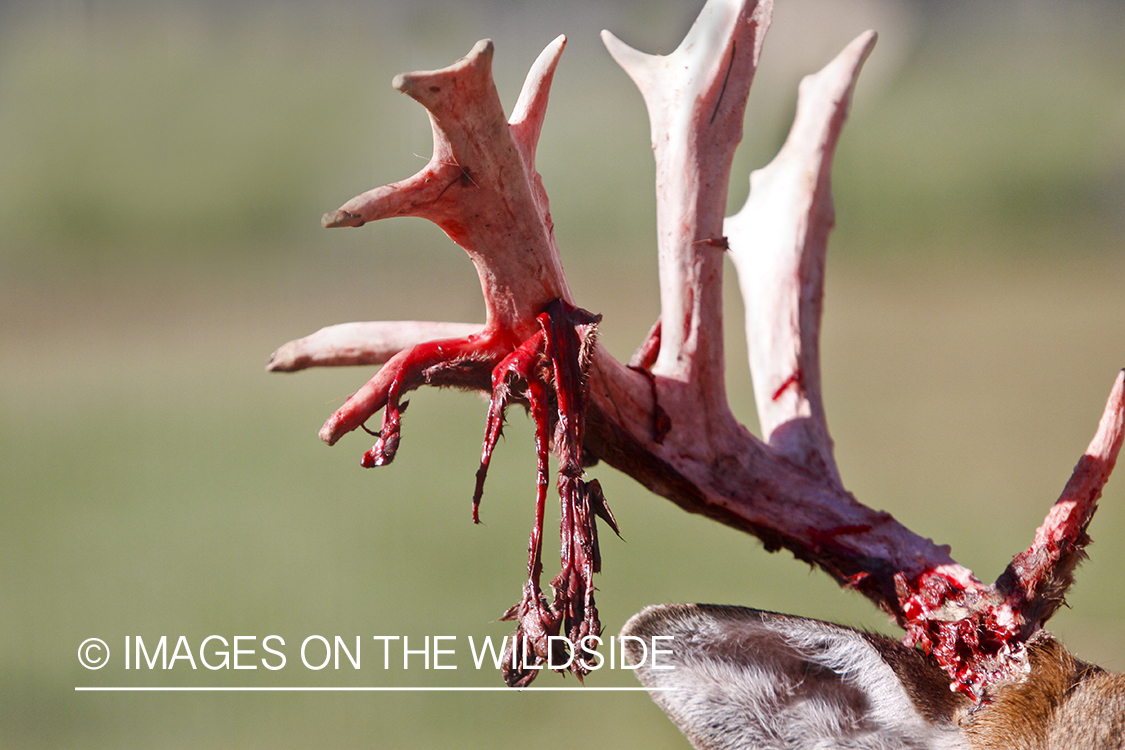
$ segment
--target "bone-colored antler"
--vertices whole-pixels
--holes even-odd
[[[369,191],[324,217],[325,226],[355,226],[385,216],[413,215],[432,219],[470,255],[481,279],[488,319],[480,331],[457,324],[347,324],[286,345],[271,359],[271,370],[294,370],[319,364],[386,363],[325,425],[320,436],[331,445],[384,408],[383,429],[363,465],[387,464],[397,449],[402,395],[422,384],[459,386],[493,393],[477,498],[507,402],[527,403],[536,422],[540,475],[525,597],[511,612],[530,641],[510,653],[545,660],[548,636],[564,623],[568,636],[599,633],[589,577],[599,564],[593,515],[613,521],[597,488],[581,480],[581,466],[599,457],[683,507],[752,533],[771,550],[785,548],[869,597],[907,629],[907,640],[934,652],[961,689],[977,697],[989,683],[1019,670],[1022,643],[1055,609],[1086,539],[1084,530],[1120,447],[1124,404],[1119,377],[1095,441],[1035,542],[994,586],[986,586],[950,557],[949,551],[857,501],[844,488],[835,464],[821,396],[818,348],[826,241],[834,220],[830,188],[831,164],[859,71],[876,39],[871,31],[860,36],[823,70],[802,82],[794,128],[776,160],[753,175],[748,203],[723,224],[731,159],[741,135],[744,106],[771,14],[770,0],[709,0],[684,42],[670,56],[646,56],[605,33],[608,49],[636,82],[649,108],[656,159],[662,318],[631,364],[623,365],[594,343],[595,318],[572,306],[534,156],[552,74],[565,44],[560,36],[535,62],[511,121],[505,121],[491,78],[492,43],[480,42],[465,59],[444,70],[397,77],[394,85],[427,107],[434,131],[434,156],[423,170],[408,180]],[[722,256],[729,245],[745,300],[750,361],[764,442],[753,437],[729,412],[723,379],[721,296]],[[558,485],[563,499],[563,572],[554,580],[556,600],[549,606],[537,587],[547,443],[563,458]],[[516,669],[510,680],[525,685],[535,673]]]
[[[876,41],[874,31],[858,36],[828,67],[801,82],[798,110],[788,139],[770,165],[752,174],[750,194],[743,209],[724,223],[746,310],[746,330],[756,403],[763,437],[776,451],[812,471],[839,483],[821,392],[819,356],[819,336],[828,234],[835,220],[830,184],[831,165],[858,73]]]

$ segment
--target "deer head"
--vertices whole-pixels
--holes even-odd
[[[603,32],[608,50],[638,85],[649,109],[656,162],[661,316],[629,364],[620,363],[595,342],[599,317],[580,309],[568,289],[534,155],[553,74],[566,43],[560,36],[534,64],[510,119],[505,117],[491,77],[492,44],[485,41],[448,69],[398,76],[393,85],[428,109],[435,153],[418,175],[359,195],[323,218],[325,227],[358,226],[376,219],[406,215],[430,218],[469,254],[480,276],[487,316],[484,324],[399,322],[335,325],[279,348],[268,369],[288,372],[323,365],[384,365],[323,425],[321,439],[332,445],[382,409],[382,426],[362,465],[386,465],[398,450],[405,393],[422,385],[456,386],[492,395],[473,503],[474,520],[507,405],[526,406],[535,422],[539,470],[524,596],[505,616],[518,622],[505,677],[512,686],[530,683],[561,631],[573,642],[601,632],[591,578],[600,565],[595,519],[617,525],[596,482],[585,480],[584,469],[603,459],[680,506],[753,534],[772,552],[784,548],[868,597],[906,630],[905,645],[824,623],[736,608],[676,606],[647,610],[629,623],[626,633],[675,635],[671,670],[642,670],[645,685],[682,688],[656,697],[698,747],[795,746],[803,742],[871,747],[1040,746],[1054,737],[1073,737],[1078,724],[1119,746],[1123,722],[1121,681],[1069,656],[1041,627],[1060,604],[1088,540],[1086,530],[1125,435],[1125,373],[1118,377],[1092,443],[1032,542],[990,586],[951,558],[948,550],[859,502],[845,489],[834,459],[821,393],[818,342],[827,238],[834,221],[830,184],[831,163],[860,68],[876,41],[873,31],[859,36],[822,70],[802,81],[793,130],[772,164],[752,174],[749,200],[738,214],[724,219],[730,166],[772,7],[770,0],[709,0],[682,44],[668,56],[646,55]],[[721,278],[723,255],[733,258],[746,308],[746,331],[762,438],[756,438],[729,412],[723,377]],[[542,526],[551,450],[558,456],[563,557],[550,602],[540,587]],[[1028,727],[1031,716],[1053,722],[1036,724],[1027,741],[1010,739],[1009,727]],[[1094,704],[1108,712],[1097,725],[1088,710]]]

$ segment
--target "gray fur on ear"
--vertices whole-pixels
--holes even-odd
[[[960,698],[952,695],[939,668],[925,657],[893,640],[825,622],[731,606],[697,605],[664,605],[647,608],[627,622],[621,634],[649,640],[654,636],[671,636],[655,665],[649,660],[635,672],[643,685],[650,688],[654,699],[699,750],[747,748],[850,748],[867,750],[969,748],[951,716]],[[632,664],[643,657],[636,642],[624,640]]]

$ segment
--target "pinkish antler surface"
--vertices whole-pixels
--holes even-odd
[[[835,463],[821,395],[818,341],[826,244],[834,219],[830,187],[831,162],[861,66],[875,43],[875,33],[865,32],[800,87],[798,110],[789,138],[773,162],[752,175],[750,198],[737,215],[724,219],[731,160],[741,136],[745,104],[772,11],[770,0],[710,0],[682,44],[668,56],[643,55],[605,31],[605,45],[640,88],[649,110],[656,161],[661,319],[628,367],[594,343],[598,318],[576,307],[567,286],[534,154],[552,75],[566,41],[561,37],[548,46],[530,72],[511,120],[505,119],[491,76],[492,44],[480,41],[466,58],[443,70],[399,76],[393,84],[428,109],[434,136],[434,156],[417,176],[361,194],[324,218],[325,226],[355,226],[392,215],[431,219],[469,254],[480,277],[488,317],[483,327],[456,323],[355,323],[331,327],[278,349],[269,369],[289,371],[317,365],[383,364],[383,368],[327,421],[320,435],[330,445],[383,409],[383,426],[363,465],[387,464],[398,447],[402,395],[424,384],[483,390],[492,394],[475,503],[509,402],[527,406],[536,425],[539,476],[525,596],[508,614],[519,621],[506,680],[524,686],[548,655],[548,637],[563,630],[573,640],[600,633],[590,577],[599,565],[594,516],[614,524],[597,486],[582,479],[582,466],[601,458],[682,507],[754,534],[772,551],[785,548],[869,597],[907,630],[907,640],[933,653],[959,689],[977,698],[995,681],[1021,672],[1024,643],[1056,609],[1087,539],[1084,532],[1122,443],[1125,381],[1119,376],[1095,439],[1034,542],[993,586],[984,585],[939,546],[857,501],[843,486]],[[723,376],[721,287],[722,257],[730,252],[746,305],[746,330],[763,441],[756,438],[730,414]],[[558,484],[563,511],[562,572],[554,580],[552,603],[538,587],[548,449],[560,457]]]

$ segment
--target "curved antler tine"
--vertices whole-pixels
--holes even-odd
[[[727,219],[724,226],[745,304],[746,332],[754,390],[763,439],[788,458],[839,483],[821,392],[819,338],[827,241],[834,219],[830,180],[834,152],[844,124],[858,75],[877,38],[870,30],[858,37],[821,71],[805,78],[800,85],[797,113],[785,144],[771,164],[751,174],[751,192],[742,210]]]
[[[555,71],[567,42],[566,35],[560,35],[543,50],[529,71],[509,122],[513,136],[524,157],[525,163],[530,167],[534,167],[534,156],[546,112],[550,89]]]
[[[660,353],[652,369],[655,374],[701,385],[705,411],[726,409],[723,375],[721,281],[723,248],[722,229],[732,157],[741,138],[744,108],[772,11],[771,0],[709,0],[682,43],[668,56],[639,53],[608,32],[601,33],[608,50],[639,87],[648,109],[657,168],[657,211],[662,323]]]
[[[1042,627],[1064,601],[1064,595],[1073,581],[1073,570],[1085,557],[1085,548],[1090,540],[1085,531],[1095,512],[1103,488],[1113,470],[1125,437],[1125,369],[1116,379],[1095,435],[1074,470],[1060,497],[1052,507],[1029,548],[1018,554],[995,584],[1006,597],[1006,605],[1013,609],[1027,636]]]
[[[294,372],[313,367],[368,365],[382,365],[399,352],[425,342],[447,338],[463,338],[480,332],[482,328],[480,324],[415,321],[376,321],[346,323],[325,327],[308,336],[288,342],[277,349],[270,357],[266,370],[278,372]]]
[[[397,76],[392,85],[421,103],[429,111],[434,141],[434,153],[428,164],[413,177],[366,192],[323,217],[325,226],[358,226],[367,221],[395,216],[417,216],[434,222],[467,252],[477,269],[484,294],[487,323],[521,341],[537,330],[535,319],[551,299],[571,297],[561,266],[544,191],[533,163],[538,126],[542,120],[554,68],[566,43],[562,36],[549,45],[532,70],[513,126],[507,122],[492,77],[493,44],[488,39],[477,43],[466,57],[446,68]]]
[[[429,112],[434,139],[434,153],[429,163],[411,178],[368,191],[347,202],[336,211],[325,214],[322,220],[324,227],[359,226],[370,221],[396,216],[415,216],[429,219],[440,225],[449,218],[450,201],[439,202],[452,182],[462,177],[462,163],[473,163],[481,142],[487,142],[489,128],[505,122],[502,105],[492,79],[491,66],[494,49],[490,39],[478,42],[466,56],[446,68],[398,75],[392,82],[394,88],[419,102]]]

